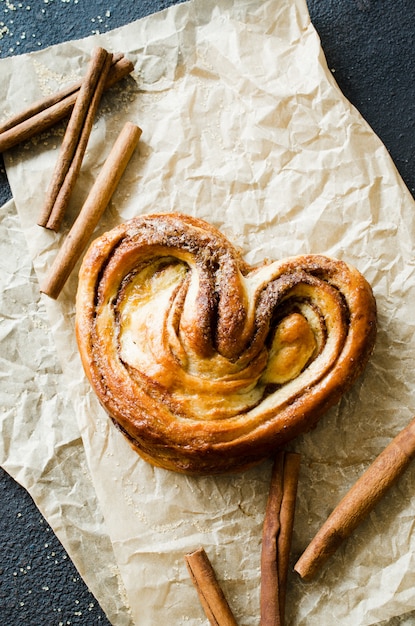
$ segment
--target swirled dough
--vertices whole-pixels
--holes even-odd
[[[123,223],[94,241],[86,254],[80,271],[76,307],[76,334],[84,369],[103,407],[142,457],[155,465],[179,472],[202,474],[229,472],[246,468],[272,454],[276,448],[313,427],[324,412],[340,399],[363,369],[374,346],[376,331],[376,305],[370,285],[356,269],[341,261],[319,255],[298,256],[250,268],[227,239],[209,223],[188,216],[172,213],[144,215]]]

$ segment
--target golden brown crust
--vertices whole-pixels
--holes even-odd
[[[322,414],[337,401],[362,371],[373,348],[376,334],[376,304],[370,287],[359,271],[343,262],[318,255],[299,256],[251,269],[221,233],[202,220],[174,213],[141,216],[119,226],[93,242],[80,269],[76,308],[77,341],[85,371],[102,405],[144,459],[156,465],[179,472],[205,474],[241,470],[267,457],[283,444],[314,426]]]

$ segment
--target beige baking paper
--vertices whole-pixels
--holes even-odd
[[[353,107],[344,99],[327,67],[303,0],[208,2],[201,0],[176,6],[112,32],[0,62],[2,118],[81,75],[95,45],[125,52],[135,63],[134,75],[106,96],[94,130],[71,210],[79,208],[125,120],[133,121],[143,129],[141,142],[97,232],[140,213],[179,210],[211,221],[242,249],[248,262],[305,253],[325,253],[355,264],[373,285],[379,308],[379,332],[376,350],[363,377],[313,431],[292,444],[303,455],[292,556],[294,562],[344,492],[414,413],[413,375],[414,333],[412,312],[415,299],[414,262],[414,202],[397,173],[385,148]],[[213,563],[240,625],[258,624],[261,531],[269,478],[269,463],[239,475],[216,478],[190,478],[154,469],[139,459],[105,416],[84,379],[73,334],[74,300],[77,278],[74,272],[58,302],[43,298],[62,368],[61,398],[72,402],[97,496],[136,625],[206,623],[183,561],[183,554],[203,544]],[[287,624],[312,626],[330,623],[353,626],[374,624],[415,609],[413,590],[415,579],[413,520],[415,470],[411,469],[312,583],[304,583],[292,574],[288,583]],[[6,167],[23,230],[38,279],[46,274],[70,222],[70,214],[60,237],[39,228],[35,223],[54,165],[62,135],[62,126],[6,154]]]
[[[109,619],[119,626],[131,626],[132,622],[124,589],[100,507],[91,479],[81,438],[71,402],[63,388],[61,367],[56,353],[44,304],[41,300],[38,285],[14,203],[10,201],[0,208],[0,242],[1,248],[0,297],[2,383],[0,394],[1,403],[0,424],[0,465],[28,491],[66,550],[91,591],[100,602]]]

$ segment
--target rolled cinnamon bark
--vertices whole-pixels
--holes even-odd
[[[41,286],[40,291],[52,298],[57,299],[66,281],[85,248],[90,238],[113,194],[130,159],[137,145],[142,132],[140,128],[131,123],[127,122],[120,133],[77,218],[56,257],[49,274]]]
[[[184,557],[193,583],[198,593],[200,601],[207,617],[213,626],[237,626],[237,624],[222,590],[218,582],[213,568],[203,547],[200,548]]]
[[[108,59],[108,54],[106,50],[102,48],[96,48],[93,55],[86,75],[80,90],[70,117],[68,125],[65,132],[62,144],[51,181],[47,192],[45,202],[38,220],[38,224],[42,226],[46,226],[54,206],[55,202],[72,162],[85,122],[96,87]],[[92,127],[92,121],[88,126]]]
[[[3,152],[36,135],[47,130],[68,116],[72,110],[76,101],[82,81],[78,81],[75,85],[61,91],[54,96],[43,99],[33,104],[27,109],[6,121],[0,126],[0,152]],[[114,63],[109,72],[105,86],[106,90],[125,77],[133,71],[134,67],[133,63],[124,56],[117,54]]]
[[[300,455],[296,453],[280,451],[275,457],[263,528],[261,563],[261,597],[260,602],[261,626],[283,626],[285,619],[285,606],[286,590],[295,508],[300,462]]]
[[[91,85],[91,92],[88,96],[88,103],[85,112],[85,116],[80,122],[80,126],[78,138],[75,142],[75,148],[71,159],[57,164],[57,177],[58,183],[55,192],[50,199],[49,205],[45,204],[46,209],[47,221],[43,220],[42,224],[51,230],[58,231],[62,222],[80,171],[92,129],[101,99],[105,83],[112,60],[112,55],[104,51],[105,55],[100,66],[100,72],[95,83]],[[67,131],[71,125],[69,122]],[[62,172],[59,170],[62,166]],[[76,104],[74,110],[75,113]]]
[[[343,541],[349,537],[353,531],[371,511],[392,485],[402,474],[415,456],[415,417],[410,424],[399,433],[369,467],[348,492],[336,507],[306,549],[295,565],[294,569],[304,580],[310,580],[315,576],[330,556],[334,554]]]

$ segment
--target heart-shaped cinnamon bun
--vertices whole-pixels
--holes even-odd
[[[362,371],[373,348],[376,332],[376,305],[370,286],[357,270],[344,262],[318,255],[298,256],[252,268],[246,264],[231,243],[216,229],[204,221],[180,214],[157,214],[138,217],[116,227],[93,242],[80,269],[76,308],[77,341],[85,371],[102,405],[141,456],[152,464],[180,472],[202,474],[227,472],[248,467],[272,454],[276,448],[314,426],[321,415],[334,404]]]

